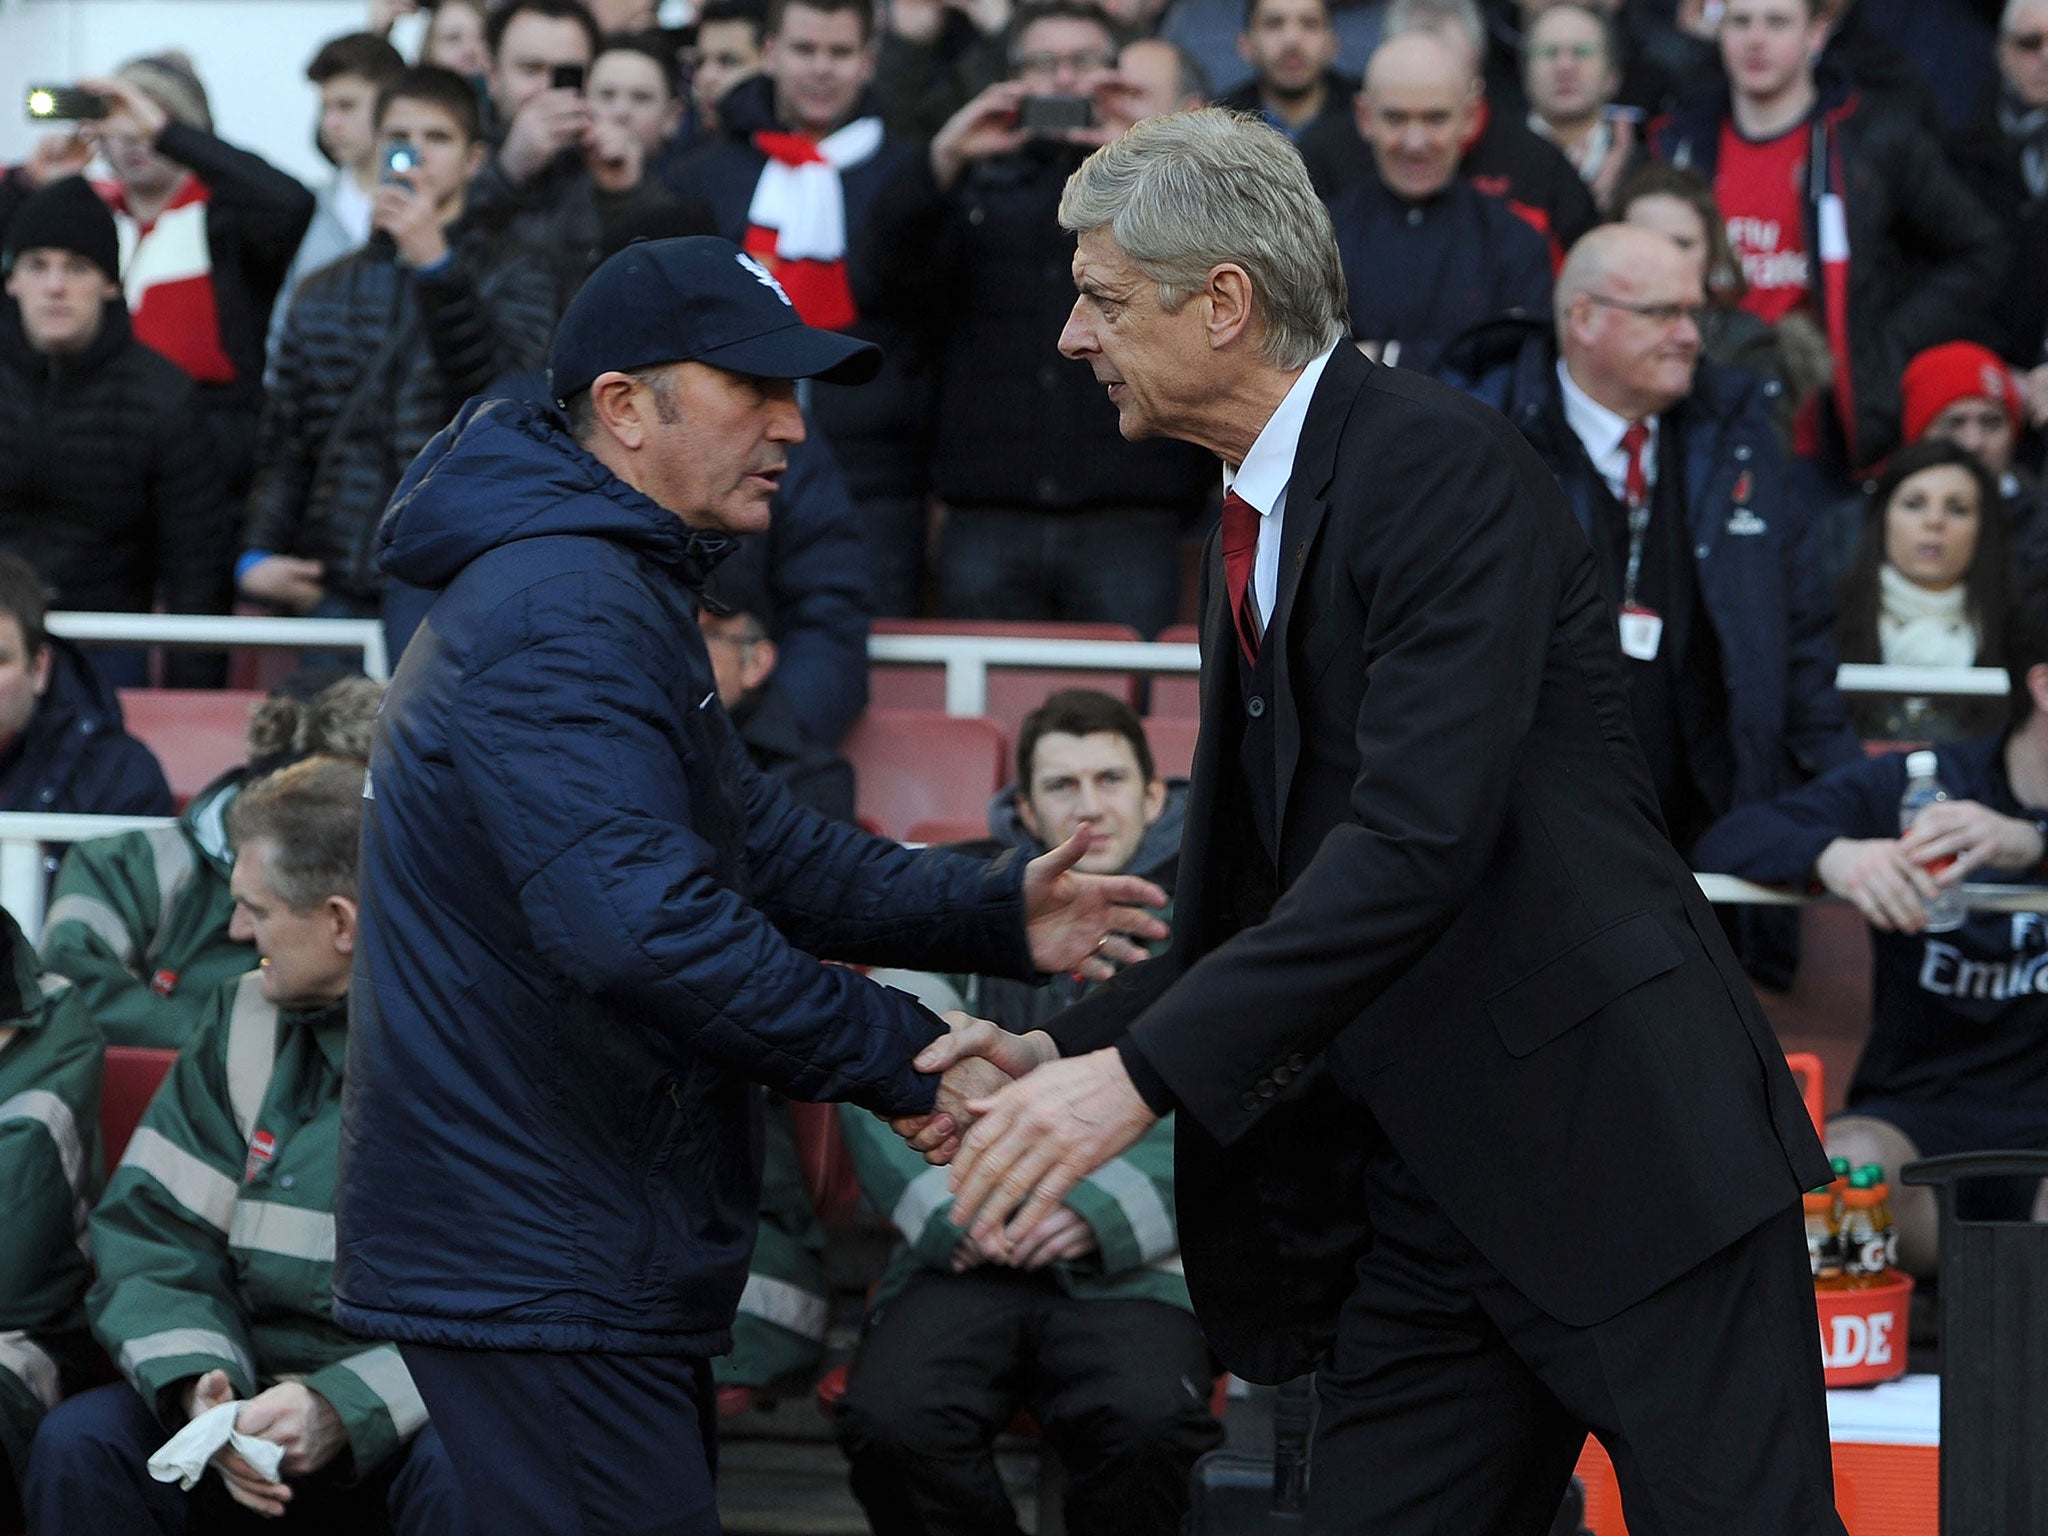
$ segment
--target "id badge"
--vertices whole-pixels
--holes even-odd
[[[1663,625],[1662,615],[1639,605],[1630,605],[1622,608],[1619,615],[1619,635],[1621,650],[1630,658],[1642,661],[1655,660],[1659,652]]]

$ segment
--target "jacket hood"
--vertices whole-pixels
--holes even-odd
[[[116,694],[82,650],[70,642],[53,635],[45,641],[53,653],[49,685],[37,707],[34,729],[38,735],[51,731],[60,721],[89,720],[97,722],[95,730],[121,730],[124,726],[123,714]]]
[[[1130,863],[1122,873],[1151,878],[1177,860],[1181,847],[1189,787],[1186,779],[1167,779],[1167,797],[1160,817],[1146,830]],[[1032,858],[1047,850],[1024,826],[1016,808],[1017,785],[1013,780],[991,798],[988,815],[992,838],[1006,847],[1024,849]]]
[[[200,790],[180,815],[179,820],[187,835],[215,869],[224,876],[231,874],[233,861],[225,824],[227,810],[246,781],[248,772],[246,765],[239,765],[226,771]]]
[[[622,481],[574,440],[563,417],[552,408],[515,399],[472,400],[417,456],[402,479],[377,530],[377,564],[386,574],[417,587],[439,591],[472,561],[492,549],[521,540],[569,534],[613,540],[673,569],[694,588],[736,544],[732,538],[690,529],[674,514]]]

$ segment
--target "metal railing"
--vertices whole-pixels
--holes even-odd
[[[220,650],[227,648],[354,650],[361,654],[364,674],[377,681],[387,681],[391,671],[382,623],[375,619],[293,618],[234,615],[223,616],[56,611],[47,614],[48,632],[85,645],[160,646],[184,649]]]

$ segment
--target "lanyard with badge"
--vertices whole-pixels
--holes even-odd
[[[1621,442],[1629,455],[1624,494],[1627,513],[1629,545],[1618,624],[1621,649],[1628,657],[1641,661],[1655,660],[1660,650],[1663,620],[1660,614],[1637,601],[1637,591],[1652,509],[1644,455],[1650,432],[1645,423],[1631,423]]]

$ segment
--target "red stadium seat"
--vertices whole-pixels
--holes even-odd
[[[160,763],[180,809],[220,773],[247,760],[246,739],[251,709],[266,696],[257,691],[221,690],[122,689],[118,695],[128,731],[150,748]]]
[[[912,825],[905,834],[904,841],[915,844],[934,845],[985,840],[991,835],[987,816],[954,818],[934,818],[920,821]]]
[[[1168,718],[1197,719],[1199,712],[1199,682],[1196,674],[1163,674],[1152,676],[1148,710],[1151,719]],[[1199,643],[1200,635],[1194,624],[1172,626],[1160,633],[1158,640],[1163,643]]]
[[[1190,774],[1199,723],[1194,718],[1160,717],[1155,715],[1145,718],[1143,725],[1154,760],[1155,772],[1162,778],[1185,778]]]
[[[856,806],[863,822],[872,822],[887,836],[902,837],[918,822],[937,818],[965,819],[984,814],[987,800],[1005,779],[1006,745],[1001,731],[986,719],[951,717],[936,711],[870,709],[856,724],[841,747],[857,775]]]
[[[1060,689],[1079,687],[1101,689],[1136,709],[1139,701],[1139,674],[1062,669],[991,667],[984,714],[1014,739],[1025,715],[1042,704],[1047,695]],[[885,619],[874,622],[874,635],[944,635],[1136,642],[1144,637],[1127,626],[1105,623]],[[883,708],[944,710],[944,669],[941,664],[883,664],[870,666],[870,705]]]
[[[137,1047],[110,1046],[105,1049],[99,1121],[106,1162],[110,1170],[117,1163],[155,1092],[178,1056],[175,1050]]]

